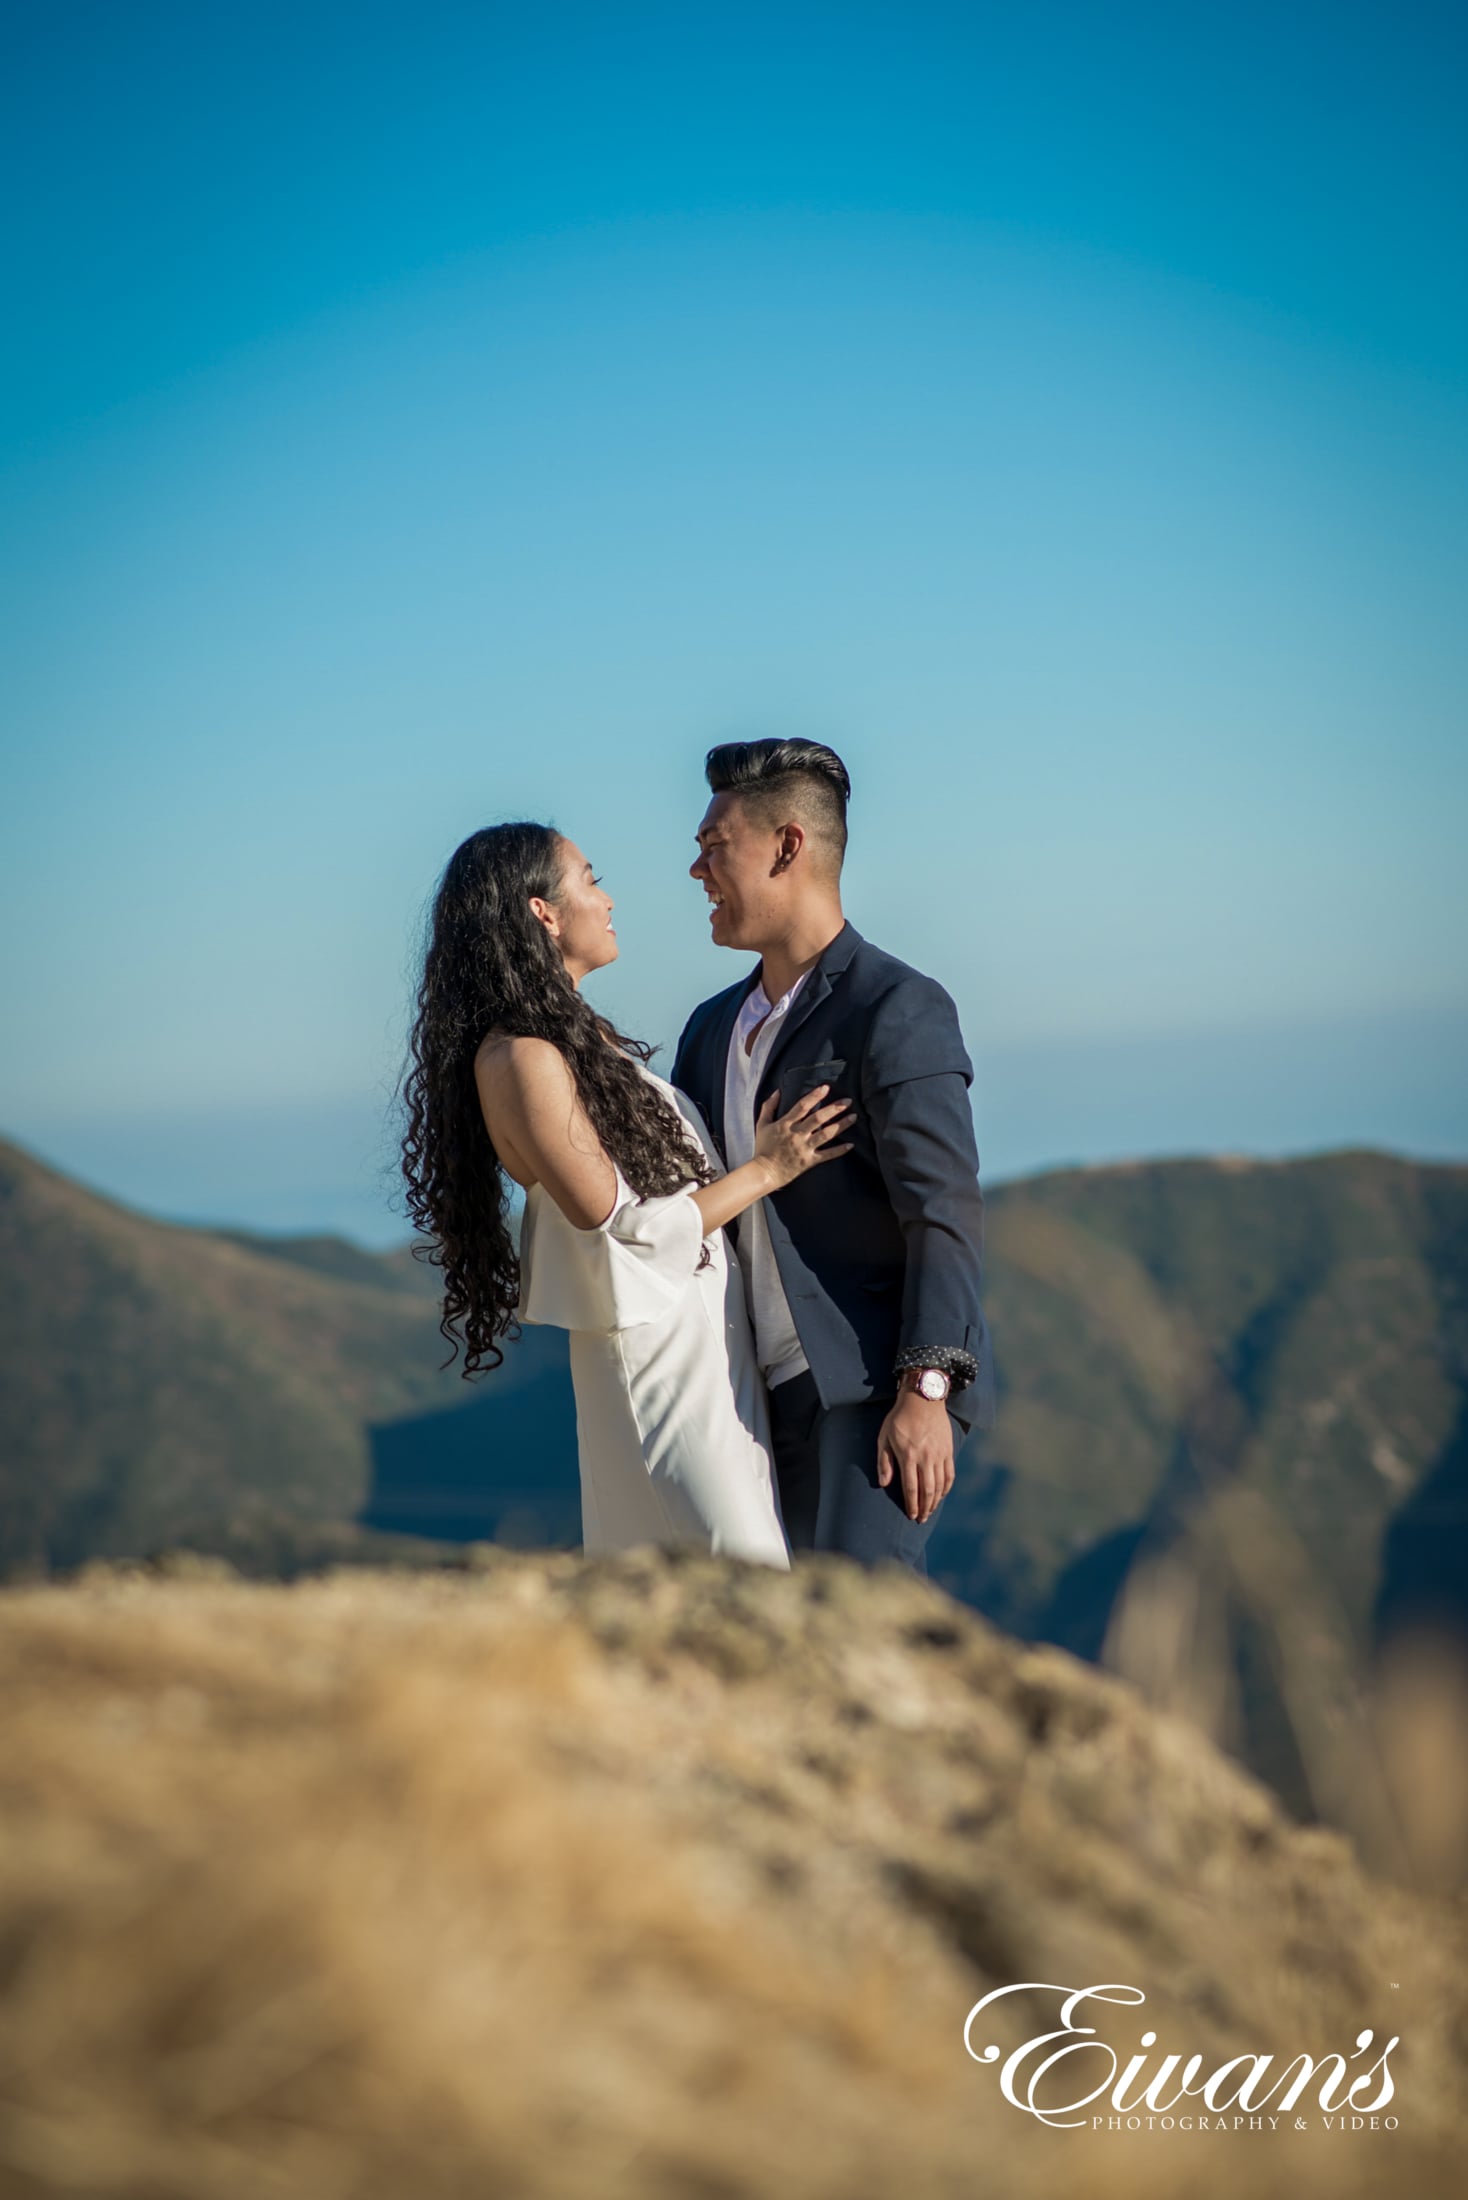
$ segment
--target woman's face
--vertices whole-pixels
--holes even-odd
[[[590,862],[575,843],[563,838],[560,844],[561,876],[557,900],[551,903],[532,896],[531,907],[555,939],[569,974],[576,985],[591,971],[617,960],[618,944],[609,916],[615,904],[594,875]]]

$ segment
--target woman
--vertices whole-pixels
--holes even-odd
[[[770,1463],[767,1396],[757,1367],[738,1265],[727,1257],[722,1225],[805,1170],[850,1149],[834,1140],[855,1118],[820,1087],[776,1118],[774,1095],[760,1112],[755,1159],[726,1174],[694,1105],[646,1067],[649,1046],[623,1036],[580,996],[581,979],[618,957],[611,902],[579,848],[545,825],[514,822],[473,833],[452,856],[436,894],[411,1046],[403,1159],[410,1212],[445,1274],[443,1333],[471,1374],[503,1360],[497,1341],[517,1319],[567,1328],[577,1412],[584,1546],[591,1553],[653,1541],[726,1552],[785,1568],[791,1564]],[[526,1193],[518,1254],[510,1231],[511,1181]]]

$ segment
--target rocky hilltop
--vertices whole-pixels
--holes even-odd
[[[10,2192],[193,2200],[397,2200],[512,2193],[526,2200],[970,2200],[979,2189],[1018,2195],[1445,2194],[1460,2187],[1468,2075],[1468,1922],[1461,1903],[1369,1879],[1343,1836],[1294,1824],[1265,1787],[1126,1685],[1052,1646],[1026,1646],[907,1572],[811,1558],[787,1574],[724,1559],[644,1552],[603,1560],[478,1546],[456,1573],[336,1571],[289,1586],[247,1582],[194,1555],[0,1593],[0,1657],[10,1730],[0,1804],[0,1940],[6,1963],[0,2144]],[[1108,2128],[1105,2096],[1053,2129],[1003,2099],[992,2060],[1060,2023],[1056,1991],[1110,1982],[1140,1989],[1146,2005],[1101,2010],[1116,2054],[1202,2056],[1200,2079],[1237,2054],[1276,2056],[1264,2086],[1301,2055],[1349,2057],[1347,2083],[1388,2053],[1398,2126],[1325,2124],[1317,2078],[1275,2128],[1233,2122],[1239,2068],[1208,2109],[1184,2097],[1172,2127]],[[1107,2065],[1095,2048],[1057,2102],[1102,2084]],[[978,2021],[967,2053],[964,2021],[983,1995],[1018,1984]]]

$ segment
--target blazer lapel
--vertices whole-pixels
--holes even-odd
[[[717,1146],[727,1165],[725,1113],[726,1080],[729,1044],[742,1006],[758,982],[761,965],[756,963],[741,989],[731,994],[718,1015],[712,1022],[706,1037],[709,1105],[705,1112]]]
[[[756,1112],[778,1081],[778,1065],[796,1033],[833,990],[833,980],[843,972],[862,939],[848,921],[827,947],[811,970],[783,1020],[783,1027],[776,1035],[755,1096]]]

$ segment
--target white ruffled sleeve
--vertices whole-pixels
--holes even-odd
[[[684,1295],[698,1268],[704,1237],[702,1219],[690,1190],[640,1199],[634,1196],[620,1204],[598,1234],[606,1241],[608,1295],[611,1309],[608,1328],[621,1329],[661,1317]]]
[[[641,1199],[621,1185],[622,1196],[607,1219],[594,1230],[576,1230],[547,1197],[539,1209],[534,1232],[522,1236],[522,1283],[519,1316],[525,1321],[576,1330],[615,1331],[660,1319],[678,1303],[697,1272],[705,1231],[691,1190]]]

